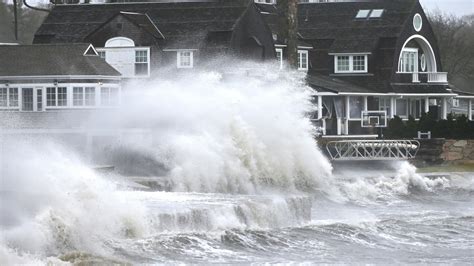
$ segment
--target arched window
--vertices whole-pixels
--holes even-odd
[[[105,47],[134,47],[135,45],[134,41],[128,38],[124,37],[115,37],[110,39],[105,43]]]

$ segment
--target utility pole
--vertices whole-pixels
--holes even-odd
[[[281,21],[280,22],[280,27],[281,31],[280,34],[286,42],[287,46],[287,51],[288,63],[291,67],[296,68],[298,63],[297,41],[298,39],[298,18],[297,14],[298,6],[298,0],[278,0],[277,3],[278,10],[280,10]]]

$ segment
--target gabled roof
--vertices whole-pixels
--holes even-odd
[[[330,52],[334,53],[355,52],[370,52],[375,49],[380,38],[387,38],[398,37],[401,33],[405,24],[418,1],[416,0],[371,0],[373,1],[349,2],[311,3],[300,3],[298,6],[298,31],[302,39],[309,41],[325,39],[326,40],[336,40],[330,48]],[[274,6],[264,5],[258,5],[261,10],[274,31],[277,31],[278,15]],[[357,19],[356,16],[359,10],[373,10],[376,9],[383,9],[384,11],[380,18],[373,18]],[[368,49],[373,49],[370,51],[365,51]]]
[[[0,77],[43,76],[114,76],[119,77],[122,75],[98,56],[90,52],[92,47],[90,44],[50,44],[46,45],[0,45],[0,73]],[[85,54],[87,50],[89,53]]]
[[[50,36],[50,42],[56,43],[61,42],[66,43],[83,42],[86,37],[114,16],[121,12],[131,19],[141,24],[145,21],[143,16],[133,16],[132,13],[146,14],[150,20],[159,30],[166,40],[166,48],[182,48],[177,45],[183,40],[193,39],[192,45],[196,47],[200,42],[205,42],[208,35],[214,32],[228,32],[233,30],[235,25],[248,6],[248,1],[219,0],[211,2],[183,2],[161,3],[132,3],[108,4],[63,5],[55,6],[34,36]],[[151,24],[146,27],[151,29]]]

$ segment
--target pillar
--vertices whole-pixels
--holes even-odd
[[[339,116],[337,119],[337,135],[341,135],[342,133],[342,120]]]
[[[318,96],[318,119],[322,119],[323,115],[323,109],[322,96]]]
[[[368,96],[364,96],[363,99],[364,109],[362,110],[367,111],[368,111]]]
[[[472,99],[469,99],[468,102],[468,119],[472,121],[474,120],[473,113],[473,109],[474,105],[473,107],[474,104]]]
[[[425,104],[424,109],[425,113],[428,113],[429,111],[429,97],[426,97],[425,100]]]
[[[442,99],[442,107],[441,118],[442,120],[446,120],[447,118],[447,99],[448,98],[444,97]]]
[[[396,111],[396,99],[395,97],[391,97],[390,100],[390,105],[391,111],[390,118],[393,119],[395,115]]]
[[[350,96],[346,96],[345,101],[345,112],[346,110],[345,125],[344,134],[347,135],[349,135],[349,127],[350,109]]]

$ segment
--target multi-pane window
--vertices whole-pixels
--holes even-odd
[[[283,67],[283,50],[281,48],[277,48],[276,50],[276,54],[277,60],[279,64],[280,69],[284,68]]]
[[[118,105],[119,101],[119,92],[118,88],[106,87],[102,87],[101,90],[101,105],[104,106],[113,106]]]
[[[57,90],[57,106],[67,106],[67,88],[65,87],[58,87]]]
[[[365,56],[353,56],[353,70],[356,71],[365,71],[366,66],[365,63]]]
[[[402,56],[400,57],[399,68],[399,72],[407,73],[411,73],[418,72],[418,50],[416,49],[412,49],[404,48],[406,49],[402,51]]]
[[[67,88],[65,87],[48,87],[46,90],[46,105],[52,107],[56,106],[60,107],[67,106]]]
[[[86,88],[80,87],[74,87],[73,90],[73,105],[76,106],[94,106],[95,104],[95,88],[93,87],[84,87]]]
[[[148,51],[146,50],[136,50],[135,53],[135,75],[139,76],[148,75],[148,68],[149,64],[148,59]]]
[[[335,58],[335,73],[367,73],[368,71],[368,60],[367,55],[336,55]]]
[[[191,51],[178,51],[177,54],[177,67],[180,68],[192,68],[193,66],[193,52]]]
[[[0,108],[14,107],[18,107],[18,88],[0,88]]]
[[[46,105],[49,106],[56,106],[56,88],[54,87],[48,87],[46,90],[46,97],[47,97],[46,101]]]
[[[350,71],[350,57],[348,56],[338,56],[337,59],[337,72],[346,72]]]
[[[298,53],[298,70],[308,70],[308,51],[306,50],[299,50]]]

